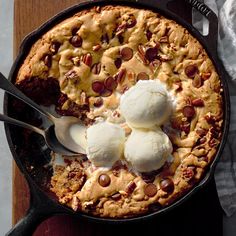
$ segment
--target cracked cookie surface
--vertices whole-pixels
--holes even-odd
[[[201,179],[215,155],[222,136],[223,113],[222,104],[222,87],[217,73],[212,62],[199,42],[185,29],[177,23],[151,11],[120,6],[107,6],[99,8],[94,8],[80,12],[57,25],[45,34],[34,44],[19,71],[16,82],[21,90],[38,102],[44,105],[55,104],[57,112],[62,115],[72,115],[80,118],[87,126],[99,120],[106,120],[120,125],[125,130],[127,138],[132,131],[120,113],[119,106],[120,96],[140,80],[160,80],[172,95],[175,102],[175,109],[169,121],[161,127],[171,140],[174,147],[173,159],[167,162],[160,170],[150,173],[137,173],[130,168],[129,163],[118,161],[112,169],[94,168],[88,160],[82,160],[79,156],[72,161],[55,167],[51,182],[52,186],[51,190],[55,192],[60,202],[67,205],[76,211],[81,211],[104,217],[120,218],[136,216],[168,205],[181,197]]]

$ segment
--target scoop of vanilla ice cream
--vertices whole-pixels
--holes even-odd
[[[123,154],[125,138],[125,133],[123,129],[118,125],[113,124],[106,122],[102,122],[96,124],[89,127],[87,131],[87,146],[86,151],[88,158],[95,166],[104,167],[111,167],[116,161],[120,159],[121,155]]]
[[[173,149],[171,142],[166,134],[159,128],[155,130],[134,129],[128,139],[125,145],[124,155],[126,159],[130,162],[135,169],[140,172],[148,172],[159,169],[163,166],[167,159],[171,154]]]
[[[126,121],[131,127],[138,128],[149,128],[155,126],[155,125],[160,126],[166,121],[169,116],[171,112],[171,105],[169,97],[166,89],[161,82],[156,80],[151,80],[143,81],[139,80],[137,84],[129,89],[121,98],[120,107],[122,115],[125,117]]]

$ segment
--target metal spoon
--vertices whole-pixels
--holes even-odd
[[[70,127],[73,125],[79,125],[83,128],[81,121],[77,118],[71,116],[67,116],[58,118],[46,111],[41,107],[24,94],[2,75],[0,71],[0,88],[11,94],[26,103],[46,117],[54,124],[43,130],[33,126],[1,114],[0,115],[0,120],[27,128],[40,134],[44,137],[47,145],[54,151],[60,154],[69,155],[74,155],[77,153],[81,153],[85,154],[85,148],[80,145],[74,141],[70,134]]]

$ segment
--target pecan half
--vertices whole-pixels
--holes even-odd
[[[92,55],[89,53],[82,55],[81,59],[83,63],[90,67],[91,67],[92,63]]]
[[[133,181],[131,181],[127,186],[125,192],[130,195],[130,193],[131,195],[137,186],[135,182]]]

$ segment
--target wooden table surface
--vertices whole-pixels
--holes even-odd
[[[154,219],[137,224],[125,225],[102,225],[90,222],[83,221],[69,216],[55,216],[42,223],[35,232],[34,236],[48,236],[101,235],[127,235],[128,233],[134,235],[144,232],[148,235],[154,232],[167,235],[171,233],[178,235],[221,235],[221,229],[222,216],[215,188],[214,181],[209,186],[194,196],[186,203],[173,212],[160,218]],[[80,0],[15,0],[14,11],[14,56],[16,56],[22,39],[29,33],[55,14],[67,7],[82,1]],[[13,166],[13,224],[23,217],[29,205],[29,193],[27,185],[24,179],[15,164]],[[182,5],[180,0],[175,0],[173,3],[175,11],[181,12],[184,18],[188,21],[191,17],[191,13],[189,8]]]

